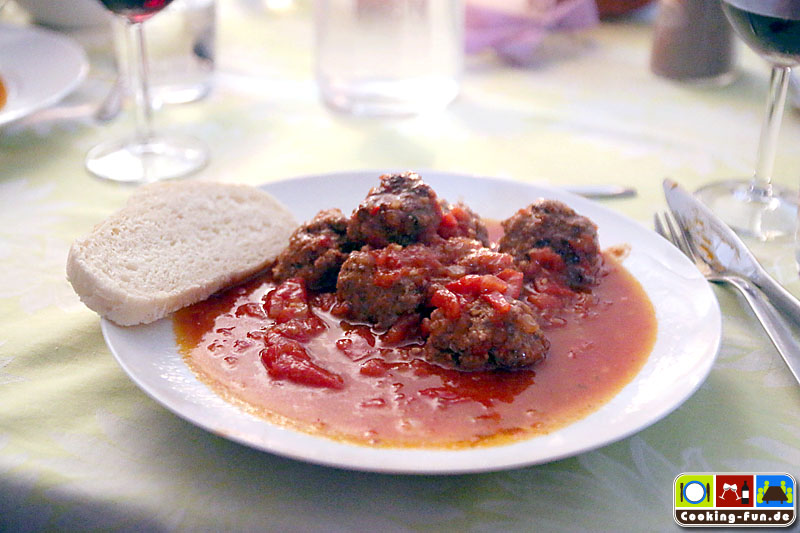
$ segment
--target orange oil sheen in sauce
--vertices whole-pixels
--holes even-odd
[[[327,330],[306,346],[315,363],[343,377],[346,386],[340,389],[316,388],[270,378],[259,357],[261,347],[246,334],[263,326],[263,320],[238,312],[249,304],[261,302],[262,296],[275,285],[267,278],[256,280],[178,312],[175,316],[175,330],[184,357],[200,378],[226,398],[274,422],[337,439],[377,446],[399,446],[453,448],[498,444],[547,433],[587,416],[614,397],[640,371],[652,348],[657,330],[653,307],[641,287],[611,253],[605,253],[606,273],[591,295],[572,309],[559,312],[557,319],[543,328],[552,345],[547,359],[530,370],[474,372],[462,372],[433,365],[411,355],[409,348],[386,346],[364,326],[353,328],[325,312],[315,311],[326,322]]]
[[[7,101],[7,90],[5,84],[1,76],[0,78],[0,109],[2,109],[5,105]]]

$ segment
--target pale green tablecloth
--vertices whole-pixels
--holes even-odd
[[[210,434],[179,419],[141,392],[116,365],[101,336],[98,317],[80,303],[65,280],[64,265],[69,243],[122,204],[133,189],[93,179],[81,167],[85,151],[100,140],[129,130],[129,119],[99,126],[86,119],[6,126],[0,140],[0,530],[142,529],[316,531],[672,530],[672,481],[682,471],[780,471],[800,475],[800,390],[755,321],[730,292],[715,287],[725,316],[722,349],[708,381],[680,409],[642,432],[602,449],[550,464],[498,473],[444,477],[371,475],[304,464],[255,451]],[[659,182],[670,175],[691,188],[713,179],[750,174],[768,77],[766,66],[746,50],[741,54],[741,77],[722,90],[690,88],[658,80],[647,70],[651,32],[647,17],[609,22],[577,36],[555,40],[539,64],[526,70],[505,65],[490,54],[470,58],[460,98],[442,114],[403,120],[358,119],[332,113],[318,103],[312,72],[310,20],[304,7],[284,12],[267,12],[264,2],[221,0],[218,81],[216,91],[204,102],[160,111],[158,123],[169,130],[194,133],[213,148],[213,162],[201,177],[256,184],[295,175],[358,168],[435,168],[550,183],[629,183],[639,188],[639,197],[605,204],[649,226],[653,211],[664,207]],[[96,35],[79,35],[94,60],[91,76],[63,105],[77,105],[101,96],[109,80],[106,41]],[[776,175],[779,182],[796,187],[800,181],[800,118],[790,111],[783,127]],[[792,291],[800,290],[790,242],[758,249],[762,259]]]

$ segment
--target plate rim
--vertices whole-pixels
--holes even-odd
[[[121,328],[105,319],[100,320],[103,336],[114,357],[131,380],[142,390],[170,411],[187,421],[210,432],[259,450],[301,461],[332,467],[360,471],[393,474],[447,475],[499,471],[547,463],[574,456],[609,445],[641,431],[668,416],[693,395],[705,381],[714,365],[721,343],[722,317],[718,301],[711,288],[693,264],[668,242],[634,220],[603,205],[547,185],[497,177],[433,170],[418,170],[425,180],[433,182],[443,179],[464,179],[486,181],[526,189],[540,196],[553,196],[579,206],[588,206],[641,232],[653,235],[660,250],[670,250],[671,259],[681,264],[692,283],[698,284],[699,293],[693,293],[693,298],[703,297],[709,305],[711,323],[706,325],[710,337],[703,363],[693,376],[694,380],[682,393],[679,399],[668,402],[644,422],[604,438],[550,453],[546,457],[509,459],[515,452],[538,439],[555,437],[601,411],[640,379],[643,369],[616,395],[603,406],[586,417],[546,435],[496,446],[450,450],[415,448],[372,447],[339,441],[290,429],[256,417],[256,422],[268,425],[275,434],[255,443],[253,437],[223,430],[217,425],[197,419],[171,404],[149,383],[142,383],[124,356],[117,351],[113,337]],[[337,178],[365,179],[370,176],[375,183],[379,174],[393,171],[387,170],[357,170],[297,175],[263,184],[258,187],[272,193],[273,189],[315,179],[326,181]],[[299,440],[311,447],[324,443],[323,450],[297,451],[289,447],[277,445],[275,441],[283,438],[292,443]],[[171,317],[154,324],[168,323],[171,332]],[[414,464],[425,457],[424,466]],[[370,456],[368,462],[359,458],[364,455]],[[447,460],[457,456],[455,464]],[[659,323],[659,339],[661,335],[661,323]],[[395,460],[387,462],[392,455]]]
[[[0,32],[13,32],[16,38],[34,39],[50,46],[59,47],[48,57],[57,59],[62,64],[65,54],[70,54],[70,60],[75,62],[75,68],[68,73],[64,73],[64,80],[59,80],[58,88],[54,85],[47,95],[42,96],[39,100],[22,107],[9,107],[13,102],[12,95],[8,93],[8,98],[4,106],[0,110],[0,127],[10,124],[40,110],[55,104],[74,91],[87,77],[89,70],[89,63],[87,54],[83,47],[69,36],[53,31],[41,28],[4,23],[0,23]],[[35,76],[35,72],[29,68],[15,70],[14,74],[22,74],[26,81],[31,82],[41,81],[45,76]],[[17,66],[25,63],[17,56],[13,61]],[[6,79],[6,75],[0,70],[0,76]],[[42,68],[42,64],[37,64],[35,68]]]

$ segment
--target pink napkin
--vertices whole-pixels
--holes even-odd
[[[525,64],[530,62],[534,51],[549,33],[566,30],[575,30],[593,26],[599,21],[596,0],[466,0],[466,53],[475,53],[492,47],[499,55],[516,64]]]

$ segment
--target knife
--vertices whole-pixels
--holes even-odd
[[[718,265],[749,280],[766,294],[771,303],[779,309],[795,324],[800,326],[800,301],[776,281],[770,275],[760,264],[745,244],[733,230],[724,223],[706,206],[672,180],[666,179],[663,185],[667,203],[684,228],[688,231],[697,247],[697,251],[709,265]]]

